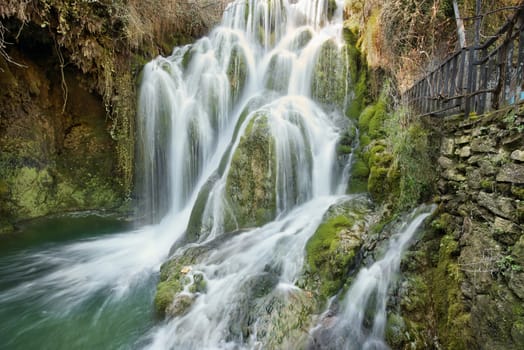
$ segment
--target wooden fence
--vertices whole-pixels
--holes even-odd
[[[524,63],[524,9],[520,8],[499,30],[496,34],[480,46],[473,46],[465,48],[455,53],[437,68],[416,83],[402,95],[404,101],[412,108],[416,115],[430,115],[439,116],[463,113],[467,116],[473,112],[479,114],[505,106],[524,102],[524,87],[523,83]]]

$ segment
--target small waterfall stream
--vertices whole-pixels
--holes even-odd
[[[410,244],[414,235],[425,219],[436,209],[432,206],[416,209],[402,226],[399,233],[395,234],[390,238],[388,247],[383,257],[367,267],[361,269],[352,283],[350,289],[344,294],[340,310],[332,320],[326,314],[317,327],[312,330],[313,340],[309,349],[385,350],[390,348],[384,341],[387,317],[386,310],[388,298],[388,292],[392,282],[398,273],[402,256]]]
[[[227,7],[221,25],[192,45],[175,48],[171,56],[157,58],[144,67],[139,94],[137,127],[138,161],[137,165],[138,209],[141,225],[135,230],[24,250],[0,259],[0,276],[13,276],[0,289],[0,319],[7,320],[21,313],[16,322],[1,322],[0,327],[0,344],[10,349],[131,348],[164,349],[248,349],[276,346],[293,348],[293,344],[272,343],[280,330],[274,324],[295,333],[305,345],[309,336],[304,330],[294,328],[285,311],[311,315],[311,297],[295,285],[303,269],[306,242],[315,232],[329,207],[353,198],[345,194],[351,160],[349,156],[337,156],[337,145],[350,123],[344,115],[346,96],[351,96],[350,79],[341,35],[343,0],[236,0]],[[348,333],[359,344],[364,344],[369,335],[350,325],[362,324],[362,312],[356,306],[368,303],[363,288],[375,283],[379,294],[386,295],[393,267],[409,239],[404,233],[393,243],[395,252],[360,274],[346,298],[349,302],[339,317],[344,320],[333,334],[343,339],[340,344],[348,348]],[[152,307],[160,266],[169,258],[171,262],[184,261],[184,285],[179,295],[190,303],[187,309],[159,323]],[[369,341],[382,341],[384,321],[376,318]],[[413,232],[423,219],[422,214],[407,228]],[[385,305],[377,304],[376,314],[384,318]],[[190,288],[204,282],[196,291]],[[331,91],[335,83],[338,94]]]

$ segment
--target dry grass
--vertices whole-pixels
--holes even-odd
[[[457,49],[456,26],[451,0],[347,0],[345,11],[346,18],[354,25],[361,27],[362,46],[371,67],[379,67],[390,73],[395,79],[400,90],[404,90],[425,74],[430,71],[451,53]],[[523,0],[498,0],[496,1],[482,1],[481,13],[486,15],[481,18],[481,41],[487,40],[514,12],[514,7],[523,5]],[[472,44],[474,35],[475,0],[464,0],[459,2],[460,10],[465,23],[467,44]],[[508,7],[500,12],[495,10]]]

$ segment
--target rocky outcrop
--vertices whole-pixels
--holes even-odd
[[[371,201],[365,195],[361,195],[331,207],[326,214],[322,223],[306,244],[306,264],[304,274],[297,284],[314,295],[319,306],[323,304],[328,298],[336,294],[343,286],[350,271],[358,265],[359,259],[359,252],[368,237],[368,223],[371,213]]]
[[[314,71],[314,77],[311,88],[313,98],[319,102],[325,104],[333,104],[342,107],[347,97],[349,89],[348,63],[344,52],[345,48],[340,48],[332,39],[325,42],[322,46],[318,56]]]
[[[452,117],[439,121],[437,130],[442,140],[438,157],[438,192],[439,214],[432,224],[433,228],[407,257],[404,261],[403,270],[406,277],[399,290],[400,314],[404,316],[400,333],[392,331],[390,341],[394,348],[400,348],[409,342],[414,348],[479,349],[521,349],[524,345],[523,329],[524,321],[523,294],[524,282],[523,238],[524,228],[523,183],[524,167],[520,156],[524,147],[522,132],[524,118],[522,114],[511,111],[500,111],[481,117]],[[391,330],[399,329],[398,322]]]
[[[134,1],[72,1],[50,0],[35,2],[7,0],[0,5],[0,139],[0,231],[11,231],[16,221],[53,213],[73,210],[122,208],[122,204],[130,199],[133,188],[135,91],[136,79],[143,63],[160,53],[169,54],[175,44],[185,43],[203,34],[219,19],[226,1],[220,1],[202,10],[197,3],[160,1],[154,3]]]
[[[226,185],[226,194],[237,219],[238,228],[243,228],[263,225],[273,219],[276,214],[276,160],[274,140],[269,129],[268,117],[262,113],[254,117],[249,123],[232,158]]]

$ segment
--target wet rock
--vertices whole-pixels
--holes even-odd
[[[367,226],[367,218],[370,208],[369,198],[362,196],[334,206],[328,210],[322,224],[318,228],[314,235],[310,238],[306,245],[306,264],[304,277],[304,288],[318,294],[318,298],[321,303],[334,294],[343,286],[345,276],[357,259],[360,248],[363,244]]]
[[[174,317],[181,316],[187,313],[195,300],[195,296],[191,294],[182,293],[177,295],[176,295],[172,303],[168,306],[166,311],[166,315],[170,317]]]
[[[341,52],[337,44],[332,40],[328,40],[322,45],[314,71],[314,78],[312,81],[311,92],[314,99],[321,103],[328,104],[335,104],[342,107],[347,94],[348,79],[349,79],[347,67],[346,55]]]
[[[507,182],[520,184],[524,184],[524,165],[522,165],[511,163],[503,165],[501,169],[496,178],[497,181],[503,182]]]
[[[260,226],[274,218],[276,211],[276,161],[274,141],[270,133],[267,116],[261,114],[253,117],[240,141],[239,145],[233,156],[226,184],[226,193],[232,209],[236,216],[239,228]]]

